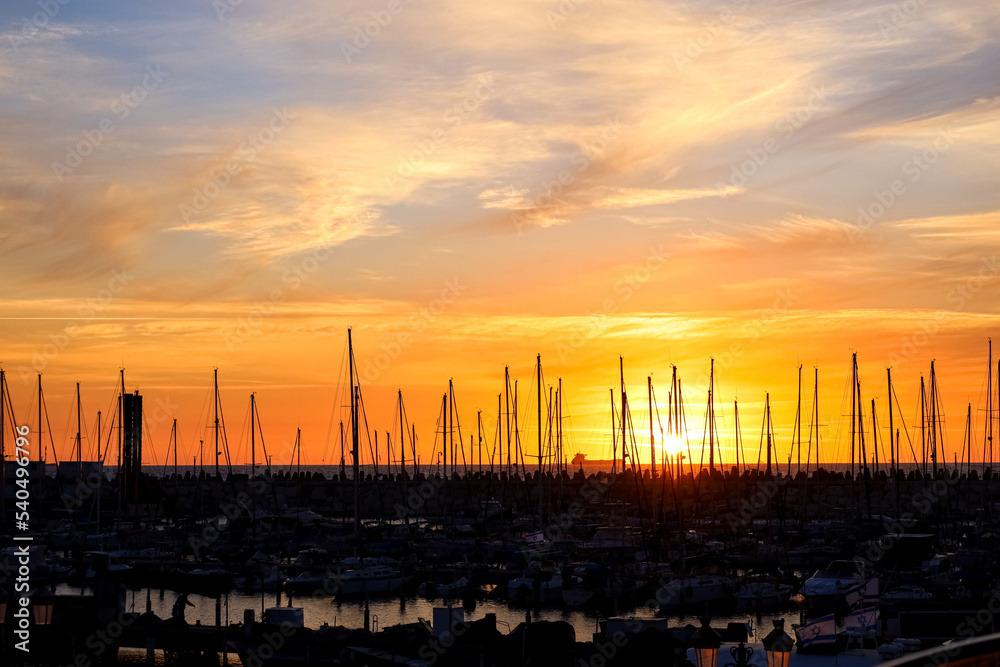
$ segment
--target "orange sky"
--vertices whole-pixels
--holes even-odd
[[[876,399],[880,426],[887,431],[885,368],[891,365],[907,427],[917,428],[919,379],[935,358],[945,411],[947,458],[960,449],[966,408],[971,402],[977,453],[983,448],[987,339],[998,330],[998,131],[1000,10],[993,2],[923,5],[906,15],[893,3],[605,3],[509,2],[499,6],[436,0],[397,6],[303,1],[293,8],[246,0],[222,8],[192,1],[147,9],[120,2],[94,7],[70,3],[34,26],[35,4],[12,2],[0,11],[0,352],[18,420],[35,424],[34,386],[41,371],[58,453],[67,457],[75,431],[74,382],[81,381],[87,427],[110,405],[121,365],[128,389],[143,392],[151,424],[147,463],[163,462],[170,420],[179,420],[181,461],[190,462],[206,432],[212,368],[218,366],[230,443],[237,461],[250,458],[240,438],[251,390],[257,392],[266,444],[276,463],[288,463],[296,428],[302,428],[305,462],[335,462],[347,327],[353,329],[371,428],[394,430],[395,391],[402,389],[424,462],[430,462],[440,397],[453,377],[466,439],[481,408],[492,444],[505,363],[519,382],[525,441],[535,445],[532,364],[541,353],[546,383],[564,379],[568,455],[611,456],[608,388],[616,384],[621,354],[637,427],[647,424],[646,376],[665,405],[672,363],[683,379],[694,448],[700,447],[710,357],[717,359],[717,404],[724,456],[732,460],[733,401],[738,398],[745,444],[755,459],[765,392],[770,392],[780,452],[788,452],[799,363],[811,398],[813,367],[819,367],[823,460],[849,457],[846,391],[851,351],[858,351],[864,401]]]

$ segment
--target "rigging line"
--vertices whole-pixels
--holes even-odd
[[[63,431],[63,438],[64,446],[67,440],[71,440],[73,444],[70,447],[70,454],[68,457],[64,456],[64,460],[70,461],[74,460],[75,444],[75,433],[69,429],[71,429],[70,425],[73,420],[73,414],[75,410],[76,401],[74,400],[69,408],[65,425]]]
[[[344,402],[342,397],[345,392],[343,390],[342,379],[348,374],[345,361],[348,353],[348,348],[346,344],[343,349],[339,370],[337,376],[337,383],[334,390],[333,405],[331,409],[326,438],[324,445],[323,456],[321,461],[325,462],[331,446],[332,428],[338,416],[343,416]]]
[[[918,465],[914,447],[906,425],[906,419],[902,412],[895,386],[894,384],[892,387],[892,398],[895,403],[900,418],[899,420],[902,425],[913,459],[915,465]],[[895,434],[891,435],[895,438]]]
[[[444,433],[445,428],[444,415],[446,415],[447,406],[445,398],[441,403],[441,410],[436,419],[435,424],[434,439],[432,445],[431,460],[430,464],[433,469],[436,464],[438,453],[439,455],[438,444],[438,437],[440,434],[443,440],[446,437]]]
[[[759,474],[760,469],[762,452],[763,450],[767,425],[767,407],[765,404],[765,410],[762,417],[761,437],[758,450],[758,456],[756,468]]]
[[[691,453],[689,431],[687,421],[687,413],[683,396],[682,379],[678,376],[677,388],[680,423],[681,428],[684,434],[684,439],[687,447],[689,466],[689,471],[694,479],[693,464],[693,459]],[[701,487],[696,482],[696,491]]]
[[[453,421],[457,423],[459,449],[461,450],[463,465],[466,476],[468,476],[469,472],[465,457],[464,443],[461,428],[461,421],[459,417],[459,412],[457,404],[457,396],[452,385],[451,398],[451,406],[453,410]],[[452,453],[453,459],[457,460],[453,451]],[[452,428],[456,427],[456,423],[452,423]]]
[[[367,421],[367,414],[364,408],[363,395],[360,389],[360,384],[358,384],[358,406],[360,414],[363,418],[365,430],[366,438],[368,442],[370,454],[374,451],[371,435],[371,430]],[[374,465],[374,454],[370,463]],[[380,493],[380,498],[381,496],[381,490]]]
[[[414,469],[419,472],[417,457],[416,443],[415,441],[413,432],[410,428],[410,424],[404,402],[403,407],[403,421],[407,431],[407,433],[410,437],[412,457]]]
[[[264,455],[264,463],[265,469],[270,469],[270,464],[265,443],[262,426],[260,420],[259,411],[259,407],[256,408],[256,416],[257,434],[259,435],[262,451]]]
[[[107,441],[104,451],[100,456],[100,460],[102,463],[107,460],[108,451],[109,451],[116,425],[119,423],[120,419],[119,411],[116,409],[110,409],[108,413],[112,416],[108,421]],[[116,394],[112,401],[112,406],[121,399],[119,398],[120,388],[116,386]]]
[[[47,403],[44,399],[44,393],[42,392],[40,399],[45,417],[46,424],[48,428],[49,433],[50,445],[56,465],[58,466],[59,460],[56,451],[47,407]]]
[[[229,474],[229,478],[232,479],[232,463],[228,441],[227,431],[225,426],[223,406],[218,388],[216,388],[216,394],[219,394],[219,398],[218,402],[221,434],[221,441],[223,445],[227,466],[227,470]]]
[[[9,421],[12,434],[17,435],[15,430],[18,423],[15,418],[13,408],[11,396],[6,378],[6,372],[3,379],[4,385],[4,394],[6,401],[6,406],[0,404],[0,410],[6,409],[9,416]]]
[[[244,445],[249,438],[248,437],[250,430],[253,427],[251,423],[252,416],[251,412],[252,406],[252,399],[247,404],[246,413],[245,413],[237,445],[237,450],[234,457],[238,461],[243,454]],[[244,457],[244,465],[249,465],[249,457]]]
[[[152,459],[152,465],[154,466],[159,465],[156,457],[155,448],[152,441],[152,430],[149,421],[147,412],[143,410],[142,414],[144,426],[146,430],[146,436],[149,442],[149,447],[145,448],[150,452],[150,456]],[[140,463],[141,465],[141,458]]]

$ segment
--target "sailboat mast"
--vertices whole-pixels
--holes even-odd
[[[219,462],[219,431],[220,425],[219,418],[218,401],[219,397],[217,376],[219,371],[216,367],[213,374],[214,398],[214,438],[215,460],[215,468],[216,478],[220,477]],[[124,393],[124,384],[123,391]]]
[[[119,418],[118,422],[119,428],[118,449],[117,458],[117,475],[119,486],[119,495],[122,491],[121,487],[122,481],[121,475],[122,457],[122,453],[124,445],[124,390],[125,392],[124,372],[123,367],[120,372]]]
[[[620,375],[621,397],[621,411],[620,415],[622,438],[621,437],[622,449],[622,473],[624,474],[626,470],[626,458],[627,454],[626,435],[626,423],[627,397],[624,383],[623,366],[623,359],[620,355]]]
[[[878,434],[876,418],[876,410],[875,399],[871,398],[872,424],[872,445],[874,454],[875,468],[875,475],[877,476],[879,472],[878,443]]]
[[[565,470],[565,461],[563,453],[562,432],[562,402],[563,398],[562,381],[561,376],[558,380],[557,401],[557,431],[556,429],[557,439],[558,465],[557,468],[560,473]]]
[[[538,395],[538,478],[538,511],[541,515],[542,503],[542,430],[544,427],[542,425],[542,355],[540,354],[535,357],[535,362],[537,366],[536,370],[538,377],[537,383]]]
[[[251,392],[251,408],[250,412],[251,430],[251,469],[250,476],[252,480],[255,473],[256,464],[255,459],[255,393]]]
[[[766,472],[769,477],[771,475],[772,463],[772,441],[771,420],[769,400],[769,392],[767,392],[765,396],[765,421],[764,426],[766,433],[767,454],[766,455]]]
[[[79,473],[82,479],[82,458],[81,417],[80,383],[76,382],[76,397],[77,417],[78,427],[76,437],[77,459]]]
[[[854,479],[854,468],[856,445],[856,431],[857,413],[858,411],[856,390],[857,384],[857,353],[852,353],[852,373],[851,396],[851,478]]]
[[[496,442],[497,466],[500,475],[504,472],[503,454],[504,429],[503,416],[503,396],[498,393],[498,414]],[[491,475],[493,468],[493,453],[491,453]]]
[[[894,450],[895,447],[893,435],[894,431],[892,403],[892,391],[891,368],[887,367],[887,390],[888,394],[887,399],[888,404],[889,424],[890,454],[890,466],[893,472],[902,465],[899,459],[899,452]],[[895,472],[891,473],[895,476]]]
[[[42,422],[43,402],[42,385],[41,380],[42,376],[40,372],[38,375],[38,444],[39,460],[44,462],[44,450],[42,440]]]
[[[349,327],[348,331],[349,357],[349,375],[351,402],[350,404],[353,466],[354,500],[354,514],[355,534],[360,539],[361,531],[360,508],[360,477],[358,411],[358,393],[355,383],[355,367],[352,337],[352,331]]]
[[[798,381],[797,404],[796,419],[797,441],[797,473],[801,471],[801,424],[802,420],[801,411],[802,385],[802,365],[799,363],[798,370]]]
[[[178,470],[178,462],[177,439],[177,421],[175,417],[172,426],[172,431],[174,443],[174,474],[175,480],[177,480]]]
[[[709,469],[710,473],[714,473],[714,439],[715,435],[714,430],[714,399],[713,395],[714,389],[714,357],[710,361],[710,381],[708,395],[708,421],[710,465]]]
[[[992,462],[993,448],[993,411],[997,406],[993,405],[992,382],[992,341],[988,338],[989,352],[989,358],[987,370],[987,444],[984,448],[984,452],[983,473],[985,474],[987,455],[989,461]]]
[[[506,430],[507,452],[506,470],[508,477],[510,473],[511,445],[511,424],[510,401],[510,388],[509,367],[505,365],[505,409]],[[501,471],[504,467],[503,455],[502,448],[502,439],[501,442],[500,463]]]
[[[814,414],[816,429],[816,459],[817,471],[820,467],[820,451],[819,447],[820,441],[819,431],[820,427],[819,418],[818,389],[818,368],[814,368],[814,399],[813,403],[814,407]]]
[[[554,387],[550,384],[547,411],[547,444],[548,454],[546,457],[548,461],[547,469],[550,474],[553,468],[553,464],[556,458],[555,446],[553,436],[553,428],[555,419],[554,396]]]
[[[449,382],[447,400],[446,423],[446,432],[445,443],[446,451],[444,457],[444,479],[448,478],[448,458],[449,452],[454,458],[454,443],[453,439],[454,429],[454,423],[453,406],[454,402],[453,389],[453,381],[450,377]],[[454,468],[452,472],[454,477]]]
[[[937,393],[936,378],[934,366],[934,360],[931,361],[930,398],[930,411],[931,443],[932,473],[936,478],[938,457],[937,446]],[[946,465],[946,458],[943,463]]]
[[[856,357],[855,352],[855,373],[856,383],[855,387],[857,403],[857,429],[860,446],[859,459],[859,468],[863,469],[866,479],[868,475],[868,464],[865,445],[864,432],[863,412],[861,398],[860,381],[857,374]]]
[[[647,376],[647,381],[649,412],[650,444],[651,468],[651,478],[655,478],[656,474],[656,456],[653,423],[652,385],[652,380],[651,376]]]
[[[735,442],[735,463],[737,478],[737,485],[740,475],[740,452],[742,445],[742,439],[740,429],[738,407],[738,400],[734,400],[734,424],[736,441]],[[744,467],[746,466],[745,455],[744,457]]]
[[[972,471],[972,403],[969,403],[965,416],[965,429],[968,433],[969,449],[969,470]],[[965,464],[965,447],[962,447],[962,463]],[[962,469],[960,467],[957,474],[962,475]]]
[[[405,428],[403,412],[403,407],[401,390],[398,390],[399,413],[400,435],[400,451],[401,455],[400,464],[401,480],[402,478],[402,473],[405,473]]]
[[[617,431],[615,423],[615,400],[613,388],[609,388],[609,391],[611,399],[611,421],[612,443],[613,454],[612,459],[612,474],[615,474],[617,469]]]
[[[344,481],[346,476],[345,463],[345,437],[343,420],[340,420],[339,424],[340,430],[340,454],[341,452],[340,461],[340,481]]]
[[[921,376],[920,404],[921,418],[921,431],[922,467],[923,475],[926,479],[927,471],[927,448],[926,427],[927,423],[926,418],[926,396],[925,381],[923,376]]]

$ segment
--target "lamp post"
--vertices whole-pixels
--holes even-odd
[[[32,592],[30,596],[35,625],[51,625],[52,623],[55,596],[45,588],[39,588]]]
[[[794,640],[784,631],[784,619],[772,619],[773,629],[762,641],[766,655],[768,667],[788,667],[792,648],[794,644]]]
[[[6,631],[6,620],[8,601],[8,596],[6,591],[0,586],[0,656],[6,656],[6,643],[5,639]]]
[[[735,663],[726,663],[725,667],[746,667],[750,664],[749,661],[754,652],[753,648],[745,645],[745,643],[741,641],[738,646],[730,647],[730,653]]]
[[[695,653],[697,667],[716,667],[717,663],[718,650],[721,644],[721,637],[710,625],[711,618],[707,616],[700,618],[702,624],[695,636],[693,646]]]

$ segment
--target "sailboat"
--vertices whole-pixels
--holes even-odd
[[[410,577],[402,572],[395,563],[386,561],[366,563],[363,555],[355,559],[348,559],[344,563],[357,566],[337,573],[337,592],[342,595],[354,595],[366,593],[384,593],[398,591]],[[354,522],[356,545],[360,554],[364,552],[364,538],[361,521],[361,515],[359,429],[359,415],[361,407],[361,396],[356,363],[353,347],[352,329],[348,329],[348,346],[351,420],[351,434],[353,465],[354,505]]]

